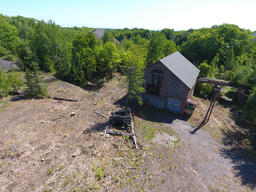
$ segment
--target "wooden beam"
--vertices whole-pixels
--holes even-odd
[[[251,88],[249,86],[243,85],[236,83],[231,82],[224,80],[214,78],[202,77],[203,78],[199,78],[197,81],[197,83],[206,83],[215,85],[224,86],[228,86],[241,89],[250,90]]]
[[[131,111],[129,108],[129,113],[131,121],[132,132],[133,136],[132,135],[134,142],[135,148],[138,149],[138,147],[135,134],[133,121],[131,113]]]
[[[99,112],[96,111],[95,113],[99,115],[104,118],[109,119],[108,117],[104,115]]]

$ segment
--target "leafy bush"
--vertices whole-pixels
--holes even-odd
[[[8,96],[8,94],[15,92],[17,92],[22,85],[23,85],[23,81],[19,75],[18,73],[14,72],[7,73],[3,72],[0,69],[0,98]]]
[[[5,73],[0,70],[0,98],[7,96],[9,94],[10,88],[8,84],[7,77]]]
[[[195,94],[204,98],[210,97],[211,93],[212,93],[213,85],[208,84],[204,83],[200,83],[202,84],[197,84],[195,88]],[[213,75],[211,73],[212,69],[211,71],[211,66],[207,64],[207,61],[205,61],[201,63],[198,67],[200,71],[200,77],[212,77]]]
[[[24,83],[22,79],[21,78],[18,73],[14,72],[10,72],[9,74],[8,72],[7,79],[8,83],[10,87],[10,92],[17,92]]]
[[[255,111],[256,107],[256,85],[251,92],[251,93],[248,99],[244,109],[245,112],[248,116],[253,122],[255,125],[256,123],[256,109]]]
[[[37,99],[41,99],[47,96],[47,89],[41,86],[43,85],[39,84],[41,83],[41,79],[39,75],[39,68],[37,63],[33,62],[32,63],[30,69],[28,69],[27,68],[25,77],[26,79],[26,88],[24,92],[25,97],[30,99],[32,98]]]

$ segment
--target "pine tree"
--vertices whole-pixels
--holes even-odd
[[[44,98],[47,94],[46,88],[45,90],[40,84],[41,83],[41,79],[39,75],[39,68],[37,63],[33,62],[32,62],[30,66],[26,71],[25,77],[26,79],[26,88],[24,92],[25,97],[30,99],[32,98],[36,99],[40,99]]]

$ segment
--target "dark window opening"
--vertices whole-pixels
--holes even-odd
[[[163,72],[158,70],[156,70],[152,72],[151,81],[151,83],[149,84],[147,84],[147,93],[158,96],[160,96],[160,92],[162,84],[163,76]]]

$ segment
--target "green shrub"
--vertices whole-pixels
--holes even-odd
[[[25,97],[30,99],[32,98],[37,99],[41,99],[47,96],[47,89],[40,84],[42,80],[41,79],[39,73],[39,69],[37,63],[32,63],[30,69],[28,69],[27,68],[25,77],[26,79],[26,88],[24,92]]]
[[[256,123],[256,109],[255,111],[256,107],[256,85],[251,92],[251,93],[248,99],[244,108],[244,111],[253,122],[255,125]]]
[[[213,85],[208,84],[204,83],[200,83],[202,84],[197,84],[195,88],[195,95],[205,98],[209,98],[211,96],[213,89]]]
[[[102,168],[97,168],[96,173],[96,178],[99,182],[100,179],[101,181],[103,176]]]
[[[8,95],[10,91],[10,87],[7,80],[7,76],[5,72],[4,74],[4,72],[0,70],[0,98],[4,97]]]
[[[9,74],[8,72],[7,79],[10,89],[11,92],[17,92],[24,83],[23,81],[17,72],[10,72]]]

